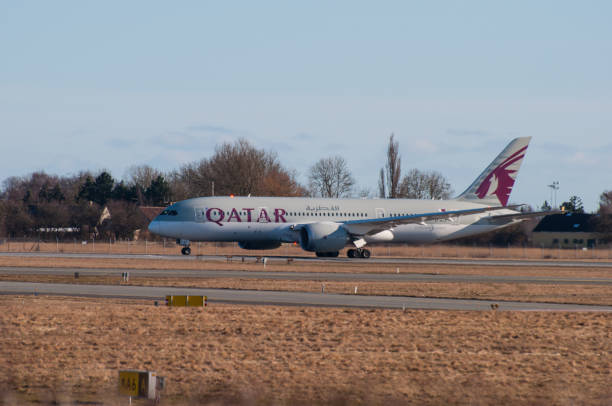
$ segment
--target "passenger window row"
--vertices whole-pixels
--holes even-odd
[[[319,216],[340,217],[365,217],[368,215],[365,213],[328,213],[324,212],[320,213],[298,212],[289,212],[288,215],[291,216],[300,216],[304,217],[309,216]]]

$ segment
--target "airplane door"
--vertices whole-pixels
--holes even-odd
[[[204,222],[206,217],[205,218],[206,208],[194,208],[195,214],[195,221],[198,222]]]
[[[385,216],[385,210],[382,208],[377,208],[375,209],[376,213],[376,218],[384,218]]]

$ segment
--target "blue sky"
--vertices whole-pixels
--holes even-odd
[[[612,3],[607,1],[427,2],[207,2],[203,1],[55,2],[0,1],[0,180],[41,170],[62,176],[84,170],[109,169],[116,178],[122,178],[131,165],[147,164],[166,171],[211,155],[216,144],[245,137],[258,147],[277,152],[284,166],[295,169],[303,182],[310,166],[320,158],[338,154],[345,156],[360,186],[374,190],[390,133],[399,139],[403,169],[438,170],[450,180],[456,192],[462,192],[505,145],[516,136],[534,137],[510,201],[539,205],[551,196],[547,184],[560,181],[559,202],[575,194],[583,198],[587,210],[596,210],[599,194],[612,187]]]

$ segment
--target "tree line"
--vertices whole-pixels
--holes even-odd
[[[12,177],[5,180],[0,202],[0,231],[3,236],[17,237],[38,235],[42,233],[75,234],[85,238],[92,234],[105,234],[119,238],[130,238],[135,229],[142,228],[145,220],[141,216],[137,206],[146,205],[163,205],[170,199],[170,188],[168,183],[160,173],[145,184],[134,180],[127,183],[123,181],[117,182],[107,171],[103,171],[96,176],[89,172],[83,172],[73,176],[60,177],[42,172],[36,172],[24,177]],[[107,222],[100,222],[101,212],[106,205],[113,214]],[[144,168],[136,168],[140,171]]]
[[[344,158],[338,155],[320,159],[309,168],[307,185],[298,183],[296,172],[283,166],[275,153],[257,148],[244,138],[235,142],[219,144],[211,157],[192,162],[165,173],[146,165],[131,167],[125,180],[114,179],[108,170],[96,174],[86,171],[70,176],[61,177],[38,171],[23,177],[12,177],[5,180],[0,195],[0,235],[13,237],[34,236],[47,232],[78,234],[82,237],[102,235],[117,238],[131,238],[135,229],[146,229],[147,221],[139,211],[139,206],[164,206],[174,201],[200,196],[216,195],[269,196],[305,196],[337,198],[348,197],[373,197],[374,193],[367,189],[357,189],[355,180]],[[402,173],[398,142],[393,134],[389,137],[384,166],[380,169],[377,196],[383,198],[445,199],[452,195],[451,185],[443,175],[435,171],[424,171],[414,168]],[[612,210],[610,199],[612,192],[602,194],[602,210]],[[113,215],[100,223],[101,213],[106,206]]]

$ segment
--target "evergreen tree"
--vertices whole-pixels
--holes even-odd
[[[113,190],[111,196],[113,200],[124,201],[134,203],[138,202],[138,198],[139,194],[137,185],[128,186],[122,181],[116,185]]]
[[[96,177],[95,181],[88,175],[85,182],[81,187],[78,196],[78,200],[85,200],[94,202],[101,206],[105,205],[108,200],[112,198],[112,193],[114,185],[114,180],[108,172],[105,171]]]
[[[102,206],[112,197],[112,192],[114,184],[114,180],[108,172],[104,171],[96,178],[95,183],[95,198],[93,201],[97,203]]]
[[[149,205],[160,206],[166,205],[170,199],[170,187],[169,183],[165,180],[163,176],[159,175],[154,179],[152,180],[151,184],[145,192],[145,196]]]
[[[65,201],[65,197],[63,193],[59,184],[58,182],[50,191],[48,196],[49,200],[54,200],[60,202],[61,202]]]
[[[575,195],[570,197],[569,201],[563,202],[561,206],[562,207],[567,211],[577,213],[584,213],[584,209],[583,205],[582,200],[581,198]]]
[[[78,200],[93,201],[95,197],[95,184],[91,176],[87,176],[84,183],[81,186],[77,198]]]

